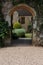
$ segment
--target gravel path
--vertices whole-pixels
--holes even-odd
[[[27,46],[23,47],[22,46],[20,47],[9,47],[0,49],[0,65],[43,65],[43,47],[35,47],[33,46],[34,47],[30,46],[25,47]]]

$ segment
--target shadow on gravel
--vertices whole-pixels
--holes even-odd
[[[32,40],[30,39],[16,39],[11,41],[11,46],[31,46],[32,44]]]

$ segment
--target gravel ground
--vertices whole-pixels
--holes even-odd
[[[0,51],[0,65],[43,65],[43,47],[39,47],[29,46],[26,47],[25,45],[25,47],[21,46],[22,47],[18,46],[20,47],[13,47],[1,48]]]

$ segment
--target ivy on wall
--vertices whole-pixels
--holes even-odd
[[[3,40],[6,36],[9,28],[8,25],[8,21],[7,23],[4,19],[4,16],[2,12],[2,9],[3,5],[1,1],[0,3],[0,47],[4,46],[4,41]]]
[[[35,8],[36,11],[38,15],[43,16],[43,0],[11,0],[14,6],[15,5],[22,3],[25,3],[34,8]],[[37,6],[37,7],[36,8],[36,6]]]
[[[21,3],[25,3],[25,0],[12,0],[13,5],[16,5]]]

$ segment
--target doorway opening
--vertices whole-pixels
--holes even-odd
[[[15,44],[16,42],[18,43],[21,42],[19,43],[23,42],[21,43],[27,43],[28,40],[28,44],[30,41],[32,44],[33,36],[33,19],[35,18],[36,14],[33,9],[25,4],[21,4],[17,6],[15,6],[15,7],[11,9],[10,13],[9,13],[11,17],[11,38],[14,42]]]

